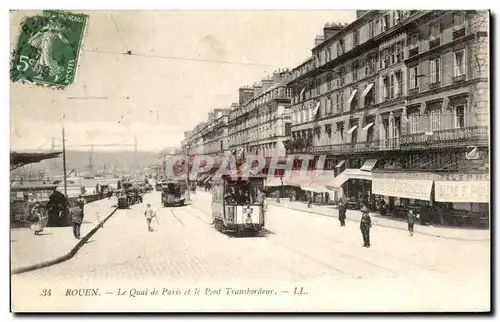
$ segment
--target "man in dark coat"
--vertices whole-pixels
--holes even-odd
[[[71,208],[70,209],[70,214],[73,226],[73,234],[76,239],[80,239],[80,231],[81,225],[83,221],[84,216],[83,209],[84,205],[80,203],[79,204]]]
[[[409,235],[412,236],[413,236],[414,228],[415,218],[415,214],[414,216],[413,210],[410,209],[407,215],[407,219]]]
[[[339,213],[339,217],[338,217],[341,224],[341,226],[345,226],[346,214],[347,207],[346,206],[343,202],[341,198],[339,201],[338,208]]]
[[[369,248],[370,246],[370,237],[371,219],[368,208],[364,205],[361,207],[362,215],[360,225],[360,231],[361,229],[364,244],[363,247],[365,247]]]

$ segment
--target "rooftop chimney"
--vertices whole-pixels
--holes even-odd
[[[284,70],[278,70],[273,73],[273,83],[276,85],[282,84],[283,83],[287,73],[286,74],[286,70],[282,69]]]
[[[242,106],[252,98],[253,98],[254,94],[254,89],[250,87],[243,87],[239,89],[239,106]]]
[[[253,85],[253,90],[254,92],[253,97],[255,97],[259,96],[262,92],[262,85],[258,84],[254,84],[256,85]]]
[[[317,35],[315,38],[315,47],[322,43],[325,39],[325,37],[321,35]]]
[[[324,33],[324,39],[330,38],[332,36],[336,34],[346,26],[346,24],[338,23],[326,23],[323,29]]]
[[[266,78],[261,81],[262,87],[262,93],[265,92],[273,86],[273,82],[274,83],[272,78]]]

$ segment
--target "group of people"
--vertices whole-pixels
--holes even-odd
[[[362,235],[363,241],[363,247],[370,248],[370,230],[372,226],[371,216],[370,216],[368,207],[364,204],[361,204],[361,210],[362,214],[360,222],[360,230]],[[338,208],[340,225],[343,227],[345,226],[347,206],[341,198],[339,201]],[[416,217],[412,210],[408,210],[407,219],[409,235],[413,237],[414,229],[414,225]]]
[[[225,197],[226,203],[233,204],[243,204],[241,205],[250,204],[263,204],[265,197],[264,192],[260,188],[256,188],[254,192],[251,186],[247,185],[247,186],[228,187],[226,193]]]
[[[38,200],[33,206],[30,213],[33,220],[30,228],[34,235],[39,235],[47,225],[49,220],[48,209],[55,209],[58,213],[60,217],[64,211],[64,207],[69,206],[67,198],[62,199],[63,203],[54,204],[54,200],[57,196],[58,191],[54,192],[55,197],[51,196],[45,208]],[[73,235],[76,239],[80,239],[80,229],[83,222],[84,214],[84,206],[86,201],[80,194],[75,202],[74,206],[69,208],[69,214],[71,219],[73,231]]]

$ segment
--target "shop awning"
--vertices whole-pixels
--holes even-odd
[[[315,117],[318,112],[320,106],[320,102],[318,101],[316,104],[316,105],[313,111],[313,114]]]
[[[435,181],[435,201],[438,202],[472,203],[490,203],[490,196],[489,192],[490,188],[490,182],[486,181]]]
[[[363,165],[360,169],[360,170],[365,171],[372,171],[376,164],[377,163],[377,159],[369,159],[365,161]]]
[[[270,187],[274,187],[281,186],[281,178],[279,177],[268,177],[266,182],[266,186]]]
[[[364,131],[366,131],[374,125],[374,122],[370,122],[372,123],[369,123],[361,129]]]
[[[325,170],[323,171],[318,171],[313,181],[312,181],[308,184],[301,185],[301,189],[305,191],[309,191],[313,192],[322,193],[331,192],[326,187],[327,184],[333,180],[335,176],[333,170]]]
[[[373,175],[372,173],[368,171],[364,171],[360,169],[345,169],[341,174],[348,176],[350,179],[367,180],[371,180],[373,179]]]
[[[343,174],[340,174],[337,176],[325,185],[326,188],[330,190],[336,190],[341,188],[343,184],[349,180],[349,177]]]
[[[347,102],[348,106],[350,106],[357,92],[357,89],[354,89],[351,94]]]
[[[369,94],[373,87],[373,83],[369,83],[371,84],[368,84],[363,92],[362,94],[361,92],[361,99],[365,100],[366,95],[367,95]]]
[[[345,169],[344,171],[337,176],[331,180],[325,185],[327,189],[334,190],[339,189],[346,181],[350,179],[367,180],[372,180],[373,176],[371,172],[367,171],[363,171],[360,169]]]
[[[358,125],[354,125],[354,126],[350,128],[347,132],[347,134],[351,134],[357,129]]]
[[[292,170],[292,171],[289,178],[283,177],[283,185],[294,186],[300,187],[301,185],[308,184],[312,181],[313,181],[316,175],[316,171],[312,170],[308,170],[305,174],[302,174],[300,170]]]
[[[206,183],[210,181],[211,179],[212,181],[212,176],[208,175],[210,176],[207,176],[203,181],[203,183]]]
[[[339,168],[345,164],[345,160],[342,160],[334,167]]]
[[[416,199],[430,201],[433,182],[432,180],[415,180],[407,179],[377,178],[373,178],[372,183],[372,193],[378,195],[412,199]]]

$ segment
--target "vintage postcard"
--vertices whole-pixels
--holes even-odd
[[[14,10],[10,12],[10,247],[11,311],[19,312],[491,312],[490,165],[490,11],[481,10],[393,10],[309,11],[146,11]]]

